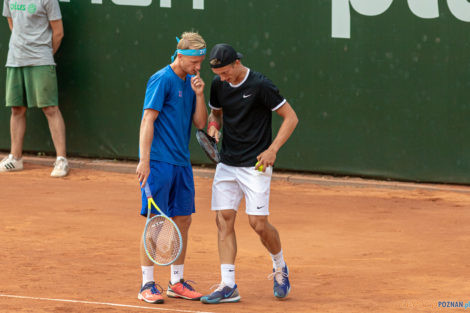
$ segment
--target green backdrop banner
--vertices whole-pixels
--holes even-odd
[[[56,56],[60,94],[60,105],[67,127],[67,146],[70,155],[111,158],[137,158],[139,128],[146,83],[152,74],[169,63],[176,45],[175,38],[186,30],[197,30],[204,36],[210,49],[215,43],[228,42],[245,55],[243,64],[270,77],[297,112],[300,122],[293,136],[278,154],[277,168],[324,173],[422,181],[470,183],[470,145],[466,143],[470,135],[470,96],[470,44],[468,38],[470,27],[470,3],[465,0],[430,1],[356,0],[178,0],[69,0],[60,2],[65,30],[64,42]],[[24,151],[53,153],[53,147],[45,118],[40,110],[29,110]],[[10,145],[9,130],[10,111],[2,105],[0,109],[0,149],[7,151]],[[0,26],[0,59],[5,63],[10,32],[6,20]],[[209,163],[193,138],[190,147],[193,163]],[[213,75],[206,60],[201,75],[206,83],[206,100]],[[0,93],[4,99],[5,72],[2,68],[0,76]],[[277,116],[273,121],[276,131],[281,121]]]

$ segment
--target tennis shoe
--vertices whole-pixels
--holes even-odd
[[[287,265],[283,266],[285,267],[273,269],[273,273],[268,276],[268,279],[273,279],[274,283],[273,289],[274,295],[275,297],[280,298],[284,298],[289,294],[291,287],[290,288],[289,275],[289,271]]]
[[[182,279],[177,283],[172,285],[170,281],[167,291],[167,295],[168,297],[177,298],[181,298],[189,300],[198,300],[202,297],[201,293],[195,291],[195,289],[187,282],[193,282],[191,281],[185,281]]]
[[[160,291],[155,287],[157,286],[154,281],[150,281],[145,284],[141,289],[138,295],[138,299],[146,302],[155,304],[156,303],[163,303],[164,301],[163,297]]]
[[[63,177],[67,175],[69,171],[69,167],[67,159],[63,157],[58,157],[55,163],[54,164],[54,168],[50,175],[53,177]]]
[[[241,298],[239,294],[238,289],[236,284],[232,289],[228,286],[222,283],[218,285],[218,287],[212,293],[206,296],[201,297],[201,302],[207,304],[227,303],[231,303],[240,301]]]
[[[9,154],[9,156],[4,158],[0,163],[0,172],[4,172],[19,171],[23,169],[23,161],[21,158],[19,159],[14,158],[13,154]]]

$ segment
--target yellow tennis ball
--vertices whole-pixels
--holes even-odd
[[[262,172],[264,168],[264,167],[265,166],[261,165],[257,168],[259,169],[257,170]],[[259,162],[257,162],[255,166],[255,167],[258,166]]]

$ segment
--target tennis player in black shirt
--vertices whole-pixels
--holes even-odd
[[[271,255],[273,262],[273,272],[270,276],[274,281],[274,295],[279,298],[285,298],[290,291],[289,272],[284,260],[279,233],[268,221],[270,186],[272,170],[278,151],[292,134],[298,122],[296,114],[288,102],[281,96],[277,87],[265,76],[246,67],[239,61],[243,56],[227,44],[217,44],[211,51],[209,60],[212,70],[216,75],[211,85],[210,100],[211,113],[209,117],[208,134],[219,140],[219,131],[223,127],[221,161],[217,166],[212,189],[212,210],[216,212],[216,221],[218,228],[218,244],[222,281],[212,294],[200,298],[203,303],[239,302],[240,296],[235,280],[235,261],[237,249],[234,227],[237,211],[241,200],[244,195],[249,222]],[[283,118],[282,124],[274,140],[272,140],[272,114],[273,110]]]

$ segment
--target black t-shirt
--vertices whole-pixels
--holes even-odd
[[[228,165],[243,167],[254,166],[257,161],[257,156],[268,148],[272,142],[272,111],[276,110],[284,104],[285,100],[279,93],[278,89],[270,80],[260,73],[248,70],[247,76],[240,84],[235,86],[221,81],[219,76],[215,76],[212,82],[209,106],[214,110],[223,109],[223,132],[221,156],[221,162]]]

